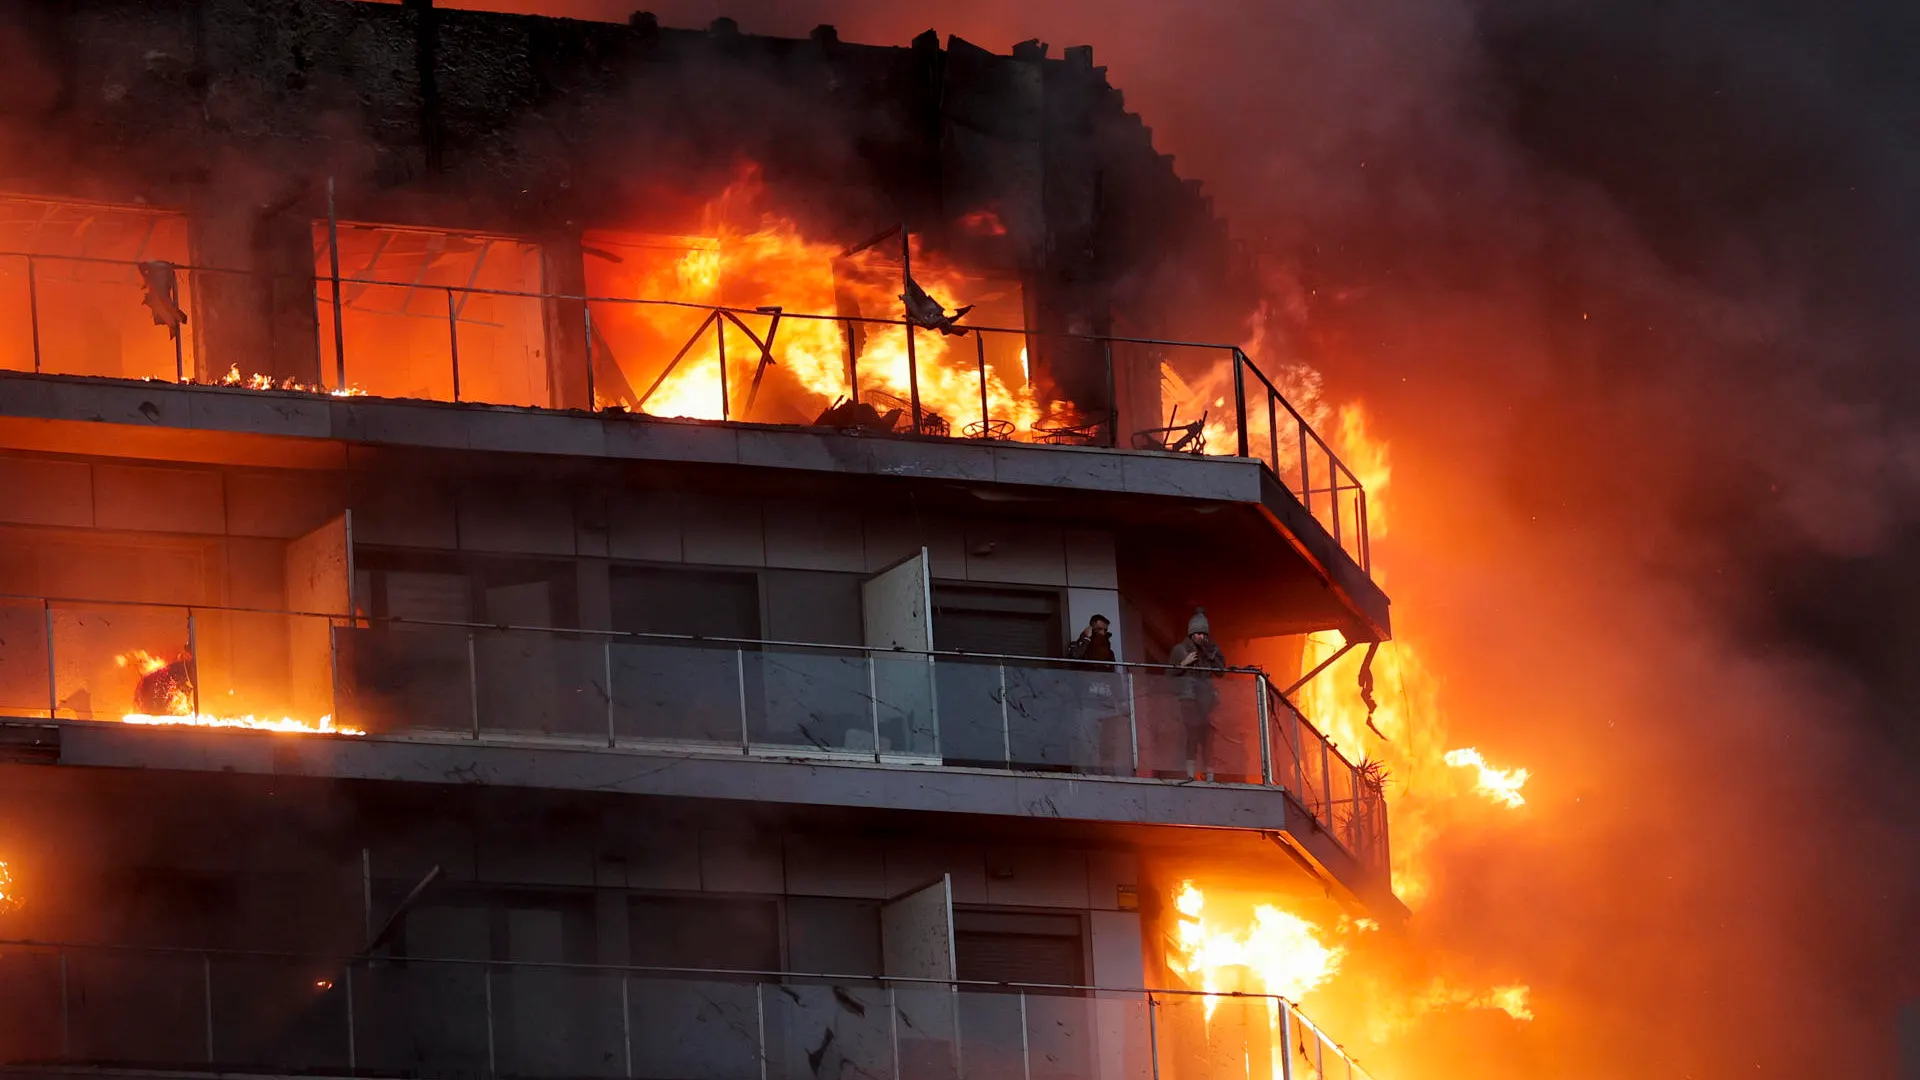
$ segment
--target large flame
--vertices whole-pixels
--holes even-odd
[[[1167,959],[1170,968],[1197,983],[1196,988],[1211,993],[1249,992],[1274,994],[1296,1001],[1323,985],[1337,973],[1346,954],[1345,946],[1326,944],[1323,932],[1309,921],[1269,903],[1256,903],[1239,919],[1210,918],[1206,910],[1207,895],[1201,887],[1187,879],[1174,891],[1173,902],[1179,917],[1173,930]],[[1211,1016],[1216,1003],[1209,998],[1206,1015]]]
[[[153,695],[165,708],[163,712],[129,712],[121,716],[122,723],[138,725],[249,729],[276,732],[362,736],[366,731],[357,728],[336,726],[331,715],[324,715],[312,721],[286,717],[257,716],[252,714],[220,715],[197,710],[190,679],[165,679],[163,674],[176,665],[191,666],[192,657],[184,653],[174,662],[144,649],[133,649],[115,656],[115,665],[136,671],[143,685],[158,685]],[[136,689],[136,709],[140,707],[143,694]]]
[[[1524,805],[1526,800],[1519,792],[1530,776],[1526,768],[1501,770],[1490,766],[1476,748],[1464,748],[1448,752],[1444,757],[1445,763],[1450,766],[1477,769],[1477,789],[1481,794],[1494,801],[1513,808]]]

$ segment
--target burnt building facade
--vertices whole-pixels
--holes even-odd
[[[1384,639],[1388,601],[1369,576],[1365,491],[1265,370],[1233,344],[1253,302],[1239,257],[1196,186],[1181,180],[1084,49],[991,51],[929,33],[902,48],[750,36],[729,22],[678,30],[331,0],[14,3],[0,4],[11,88],[0,107],[0,850],[22,903],[0,908],[0,1062],[7,1071],[570,1077],[1360,1076],[1330,1038],[1277,998],[1206,999],[1163,949],[1180,880],[1219,871],[1340,914],[1393,915],[1381,786],[1292,705],[1306,633]],[[1202,621],[1225,652],[1224,669],[1167,663]],[[1097,616],[1113,651],[1072,647]]]

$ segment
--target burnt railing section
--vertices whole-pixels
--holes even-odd
[[[1313,821],[1362,865],[1379,872],[1387,865],[1386,805],[1379,786],[1282,697],[1263,673],[1247,669],[1203,675],[1175,667],[946,652],[916,652],[794,642],[385,619],[247,609],[0,597],[0,714],[58,720],[168,722],[404,737],[419,736],[865,761],[902,767],[967,768],[1145,781],[1256,785],[1289,791]]]
[[[715,364],[703,413],[726,421],[765,422],[761,381],[788,346],[781,329],[799,322],[832,324],[842,339],[848,406],[871,406],[872,412],[826,408],[818,422],[894,433],[1253,458],[1266,466],[1364,569],[1371,563],[1366,493],[1358,477],[1262,370],[1237,346],[1136,337],[1055,334],[1021,328],[978,326],[949,341],[942,393],[934,404],[922,342],[938,333],[897,319],[712,305],[684,301],[416,284],[332,273],[314,278],[312,323],[318,366],[312,383],[241,372],[228,356],[198,355],[187,345],[197,327],[153,330],[163,344],[143,351],[134,367],[104,373],[52,343],[40,282],[50,267],[85,267],[106,276],[99,283],[125,287],[129,305],[142,302],[140,264],[111,259],[0,252],[0,278],[19,266],[19,288],[0,289],[0,311],[19,305],[13,325],[21,367],[37,372],[239,384],[250,388],[403,397],[534,407],[581,405],[638,412],[660,407],[661,386],[675,373]],[[510,306],[551,333],[556,318],[576,323],[565,334],[585,344],[584,392],[572,403],[546,374],[506,372],[479,334],[499,330],[468,306],[477,297]],[[642,385],[607,385],[625,379],[597,328],[621,308],[683,309],[694,327]],[[398,383],[377,357],[394,343],[364,344],[344,328],[342,311],[357,302],[348,292],[392,301],[378,314],[446,327],[407,338],[413,347],[431,350],[430,362]],[[1051,376],[1034,377],[1018,392],[995,372],[1009,364],[988,354],[1028,352],[1030,372],[1044,372],[1051,352],[1102,370],[1076,371],[1070,381],[1084,400],[1070,400],[1044,389]],[[212,267],[171,265],[181,310],[195,311],[194,291],[226,277],[262,278],[276,275]],[[856,337],[871,343],[902,334],[906,379],[877,380]],[[753,374],[738,379],[728,373],[727,356],[752,358]]]
[[[1369,1074],[1291,1002],[1273,995],[765,972],[376,956],[332,956],[0,941],[0,1066],[162,1070],[166,1072],[416,1077],[422,1080],[708,1077],[718,1080],[808,1080],[828,1074],[886,1080],[1002,1080],[1009,1077],[1104,1080],[1367,1080]]]

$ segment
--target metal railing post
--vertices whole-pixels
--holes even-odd
[[[40,326],[37,302],[37,275],[35,261],[32,256],[26,256],[31,341],[34,373],[39,374],[42,369],[42,352]]]
[[[340,678],[340,669],[338,643],[339,626],[329,619],[327,624],[329,643],[329,672],[332,701],[330,714],[345,727],[345,719],[341,709]]]
[[[922,410],[918,377],[916,348],[914,332],[915,328],[910,320],[903,327],[906,336],[910,397],[914,434],[922,434]]]
[[[1296,415],[1295,418],[1298,434],[1300,469],[1301,496],[1304,507],[1311,517],[1312,511],[1312,490],[1310,484],[1310,473],[1307,426],[1304,420]]]
[[[1370,543],[1370,528],[1366,490],[1362,487],[1358,493],[1358,525],[1359,533],[1358,544],[1360,551],[1361,569],[1370,573],[1371,566]]]
[[[633,1048],[631,1024],[631,1011],[629,981],[628,975],[622,974],[620,979],[621,1017],[624,1051],[624,1075],[628,1078],[634,1077],[633,1064]]]
[[[984,342],[985,332],[980,331],[975,333],[981,416],[980,420],[981,426],[980,436],[984,439],[990,436],[990,413],[987,383],[987,374]]]
[[[1008,688],[1005,663],[999,663],[997,667],[999,682],[999,703],[1003,729],[1003,746],[1004,760],[1008,768],[1012,767],[1010,728],[1010,716],[1008,706]]]
[[[476,634],[470,629],[467,633],[467,657],[469,669],[469,684],[471,731],[471,737],[476,740],[480,739],[481,731],[480,696],[478,691]]]
[[[1325,806],[1323,823],[1331,828],[1333,802],[1331,784],[1331,760],[1334,752],[1331,744],[1326,742],[1325,735],[1320,735],[1323,744],[1322,757],[1322,790]]]
[[[896,987],[890,984],[886,988],[890,1018],[889,1027],[894,1077],[904,1079],[901,1070],[899,1021],[899,1011]]]
[[[874,706],[870,711],[871,723],[872,751],[876,764],[881,760],[880,745],[880,732],[879,711],[877,699],[877,672],[869,678],[873,678],[876,689]]]
[[[1340,470],[1330,449],[1328,449],[1328,471],[1330,486],[1330,506],[1332,522],[1332,535],[1337,547],[1341,545],[1341,522],[1342,514],[1340,502],[1340,494],[1342,487],[1340,480]]]
[[[457,330],[458,310],[456,306],[453,289],[449,286],[445,291],[449,333],[452,386],[452,397],[455,402],[461,401],[460,373],[458,354],[458,337]]]
[[[345,994],[348,1065],[350,1072],[357,1069],[357,1036],[355,1010],[353,966],[350,960],[344,967]]]
[[[1262,783],[1271,787],[1274,782],[1270,732],[1270,705],[1269,698],[1270,688],[1266,675],[1262,673],[1256,675],[1256,702],[1259,727],[1259,743],[1261,759],[1261,771]]]
[[[60,954],[61,1030],[62,1058],[72,1057],[72,1049],[69,986],[69,967],[68,954],[63,950]]]
[[[1289,705],[1289,713],[1292,719],[1292,742],[1294,762],[1294,781],[1293,790],[1305,805],[1304,779],[1304,747],[1302,725],[1302,719],[1298,711]]]
[[[200,659],[197,644],[197,628],[194,610],[190,606],[187,610],[187,650],[188,656],[190,696],[193,715],[197,718],[201,715]]]
[[[1147,1012],[1151,1077],[1158,1080],[1160,1071],[1157,1016],[1159,1003],[1150,990],[1147,994]]]
[[[491,967],[483,970],[483,989],[486,1029],[488,1076],[498,1076],[492,977]]]
[[[1270,388],[1267,397],[1269,425],[1269,434],[1270,456],[1272,460],[1272,468],[1277,478],[1279,473],[1277,415],[1275,395]]]
[[[768,1068],[768,1058],[766,1030],[766,1017],[764,995],[765,983],[756,981],[755,986],[756,1025],[756,1050],[761,1080],[767,1080]]]
[[[716,336],[721,412],[723,421],[730,419],[730,397],[726,354],[725,327],[726,320],[722,318],[714,319]]]
[[[205,1019],[206,1060],[210,1063],[216,1060],[215,1051],[213,996],[210,955],[203,954],[203,992]]]
[[[1233,375],[1238,431],[1238,457],[1250,457],[1244,373],[1245,357],[1237,347],[1233,350]]]
[[[741,746],[743,755],[750,753],[751,741],[749,722],[747,685],[744,660],[745,648],[736,648],[736,675],[738,687],[738,698],[740,713]]]
[[[616,709],[612,671],[612,638],[608,637],[603,640],[603,664],[604,690],[607,701],[607,735],[609,748],[616,746]]]
[[[1293,1015],[1291,1005],[1284,999],[1280,999],[1280,1033],[1282,1044],[1281,1062],[1282,1066],[1280,1080],[1293,1080],[1294,1036]]]
[[[48,708],[49,721],[57,719],[58,703],[58,686],[55,638],[55,622],[50,600],[43,600],[47,646]]]
[[[590,305],[583,299],[582,306],[585,331],[586,387],[587,410],[592,413],[598,410],[597,394],[594,369],[594,333]]]
[[[327,182],[327,198],[330,272],[332,288],[333,327],[336,350],[336,389],[345,390],[347,386],[344,346],[344,330],[340,267],[338,221],[335,197],[335,179],[330,175]]]
[[[1032,1080],[1032,1068],[1030,1042],[1028,1026],[1027,993],[1023,990],[1019,995],[1020,1039],[1022,1052],[1023,1080]]]
[[[1140,744],[1139,717],[1136,698],[1134,677],[1131,668],[1122,668],[1122,675],[1126,692],[1126,697],[1130,744],[1131,768],[1129,775],[1138,777],[1140,772]]]
[[[842,323],[847,362],[848,402],[857,404],[859,400],[858,377],[858,366],[854,342],[852,320],[847,320]]]

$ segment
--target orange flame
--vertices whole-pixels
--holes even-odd
[[[24,902],[16,888],[12,870],[6,861],[0,859],[0,914],[4,914],[22,907]]]
[[[263,391],[270,390],[289,391],[340,396],[364,396],[366,391],[356,385],[340,388],[328,388],[323,386],[303,383],[290,376],[275,381],[272,377],[261,373],[243,376],[236,363],[230,365],[229,371],[217,381],[217,385]]]
[[[1275,994],[1295,1001],[1323,985],[1339,971],[1346,954],[1345,946],[1325,944],[1318,926],[1265,902],[1251,907],[1250,916],[1231,927],[1207,918],[1205,892],[1190,879],[1175,889],[1173,900],[1179,915],[1170,944],[1168,964],[1175,971],[1193,978],[1208,993],[1250,992]],[[1206,1013],[1211,1018],[1216,1002],[1208,999]]]
[[[288,717],[244,715],[221,715],[196,711],[190,690],[186,686],[171,685],[166,688],[166,712],[162,714],[131,712],[121,716],[122,723],[147,726],[179,726],[213,728],[235,728],[278,732],[362,736],[367,732],[356,728],[336,726],[330,714],[310,722]],[[116,666],[131,668],[144,678],[165,670],[171,662],[142,648],[115,655]]]
[[[1529,771],[1524,768],[1502,770],[1490,766],[1476,748],[1464,748],[1448,752],[1444,757],[1445,764],[1455,767],[1474,768],[1478,770],[1477,789],[1485,797],[1512,808],[1518,808],[1527,802],[1519,792],[1529,778]]]

